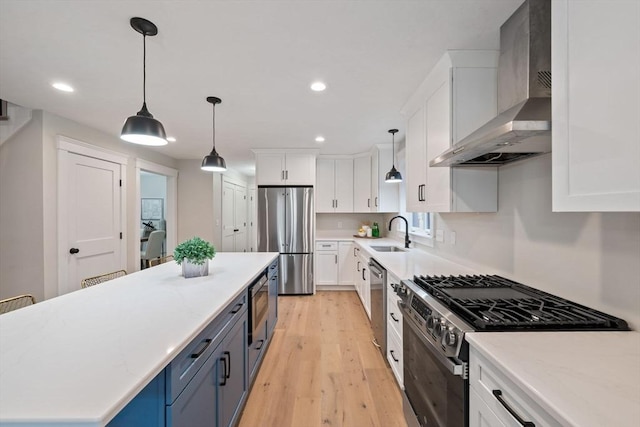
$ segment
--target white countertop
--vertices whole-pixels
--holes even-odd
[[[410,248],[403,252],[379,252],[371,248],[371,246],[393,246],[404,247],[404,242],[389,238],[377,238],[377,239],[353,237],[334,232],[321,234],[319,232],[320,237],[316,236],[316,241],[352,241],[382,265],[399,280],[410,279],[415,275],[445,275],[478,274],[474,270],[456,263],[415,248]]]
[[[92,287],[67,294],[0,316],[0,424],[46,425],[104,426],[131,400],[194,338],[277,257],[277,253],[219,253],[209,264],[209,277],[183,279],[180,275],[182,268],[173,262],[164,264]]]
[[[636,427],[640,419],[640,333],[636,332],[500,332],[484,333],[478,332],[465,335],[470,345],[477,349],[551,415],[563,425],[579,427],[627,426]]]

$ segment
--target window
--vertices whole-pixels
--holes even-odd
[[[431,230],[432,218],[431,213],[411,213],[410,233],[426,237],[431,237]]]

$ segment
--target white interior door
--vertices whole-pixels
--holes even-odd
[[[235,226],[234,230],[235,234],[235,252],[246,252],[247,244],[247,192],[246,187],[235,186],[234,191],[234,208]]]
[[[66,204],[65,230],[67,246],[67,283],[59,283],[60,294],[80,289],[81,279],[124,269],[122,253],[121,182],[121,166],[118,164],[68,152],[66,166],[59,173],[65,175],[66,197],[60,202]]]
[[[225,181],[223,184],[222,209],[222,252],[231,252],[235,251],[235,213],[234,215],[235,207],[235,185]]]

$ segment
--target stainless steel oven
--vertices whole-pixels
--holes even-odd
[[[249,319],[249,323],[248,344],[251,345],[254,339],[259,336],[261,331],[265,329],[265,325],[269,309],[268,286],[268,281],[267,270],[250,287],[249,310],[250,314]]]
[[[444,356],[426,335],[426,328],[420,327],[409,310],[401,306],[404,318],[403,323],[404,382],[405,390],[403,408],[408,427],[457,427],[468,426],[468,417],[466,413],[468,398],[468,384],[466,363],[462,360],[454,361]]]
[[[403,281],[401,285],[405,291],[398,304],[403,316],[403,349],[404,383],[403,409],[408,427],[468,427],[468,345],[462,338],[464,333],[472,330],[469,326],[452,317],[449,310],[410,281]]]

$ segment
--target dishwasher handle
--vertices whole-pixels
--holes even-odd
[[[377,264],[370,262],[368,264],[370,268],[370,273],[377,277],[379,279],[383,279],[383,272]]]

